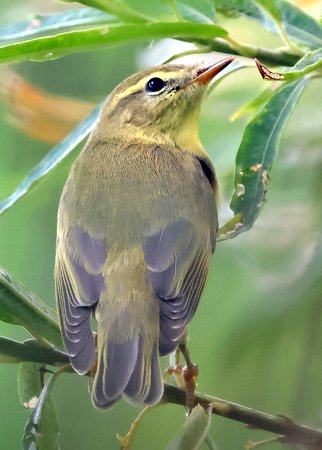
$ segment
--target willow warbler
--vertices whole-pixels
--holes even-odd
[[[91,393],[94,405],[99,408],[109,407],[122,397],[133,403],[155,404],[163,395],[163,384],[159,363],[159,355],[165,355],[176,350],[197,307],[205,282],[216,239],[217,221],[216,198],[217,182],[214,168],[199,139],[198,122],[202,100],[211,80],[223,69],[232,62],[233,58],[227,58],[213,65],[166,65],[150,68],[129,77],[114,89],[102,110],[97,124],[72,168],[61,197],[58,215],[57,245],[55,269],[55,281],[63,340],[73,368],[80,374],[95,372]],[[92,329],[92,316],[97,320],[97,336]]]

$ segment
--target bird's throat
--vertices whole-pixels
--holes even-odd
[[[184,119],[178,128],[177,132],[174,137],[174,139],[176,146],[191,153],[199,155],[204,155],[205,151],[199,137],[199,110],[188,114]]]

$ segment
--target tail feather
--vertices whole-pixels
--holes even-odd
[[[129,401],[136,403],[156,404],[159,401],[163,393],[163,383],[159,364],[158,353],[158,345],[154,344],[151,352],[148,358],[142,353],[144,346],[142,337],[139,342],[139,353],[134,370],[124,392],[124,394]]]
[[[99,408],[107,408],[111,406],[123,396],[132,403],[137,404],[141,403],[150,404],[154,404],[158,402],[162,396],[163,392],[163,385],[159,363],[158,352],[158,338],[155,336],[152,341],[151,336],[146,336],[146,330],[134,330],[131,336],[124,342],[124,331],[129,329],[127,321],[123,319],[123,323],[114,324],[105,334],[105,340],[103,344],[98,343],[98,367],[94,380],[92,390],[92,397],[94,405]],[[121,329],[123,332],[121,336]]]
[[[151,380],[153,380],[153,383],[151,383],[149,393],[145,400],[145,403],[151,405],[155,404],[159,402],[163,394],[164,388],[163,379],[161,373],[159,362],[159,356],[158,345],[155,345],[154,350],[152,355],[151,372]]]
[[[144,357],[142,353],[143,348],[142,337],[140,337],[139,342],[139,350],[132,374],[126,387],[124,390],[124,393],[130,401],[140,403],[138,402],[143,402],[148,393],[146,391],[149,386],[148,382],[150,374],[150,367],[146,367],[146,362]]]
[[[100,409],[111,407],[115,403],[121,398],[121,394],[113,399],[108,398],[105,392],[105,369],[103,364],[99,364],[97,370],[92,388],[92,400],[95,406]]]

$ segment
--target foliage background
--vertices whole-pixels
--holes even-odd
[[[305,90],[284,134],[279,155],[271,175],[267,205],[253,228],[235,239],[218,244],[206,290],[190,329],[190,347],[193,360],[199,363],[200,373],[198,390],[272,413],[286,413],[301,421],[321,426],[322,418],[321,383],[322,367],[321,352],[322,344],[321,309],[322,277],[312,277],[312,268],[321,273],[322,247],[318,247],[321,230],[321,112],[320,105],[321,81],[316,80]],[[0,264],[54,308],[53,274],[56,216],[60,193],[78,149],[26,197],[0,218]],[[72,55],[42,63],[21,63],[15,69],[29,81],[54,93],[99,102],[121,80],[144,66],[162,62],[167,51],[173,52],[173,40],[149,46],[149,42],[139,42],[102,50]],[[215,163],[222,188],[221,224],[226,219],[229,199],[233,189],[234,158],[248,117],[244,116],[234,123],[229,122],[229,116],[267,86],[254,68],[236,72],[223,81],[204,105],[201,124],[202,140]],[[125,434],[139,410],[121,401],[112,409],[102,413],[92,408],[85,378],[63,374],[56,384],[54,390],[61,430],[61,449],[98,450],[119,448],[114,434]],[[0,198],[9,195],[23,177],[50,150],[50,145],[28,138],[5,121],[9,106],[3,100],[0,105]],[[0,439],[7,449],[21,448],[21,435],[29,413],[20,406],[17,391],[17,365],[0,366],[1,399],[0,406]],[[167,405],[155,409],[144,419],[135,442],[135,449],[163,450],[185,420],[183,407]],[[269,437],[264,432],[248,430],[238,423],[214,417],[211,433],[220,450],[241,449],[244,442]],[[13,2],[2,0],[0,8],[0,25],[25,18],[28,13],[61,9],[67,6],[38,0]],[[243,19],[236,21],[225,19],[235,36],[245,41],[275,46],[271,36],[253,22]],[[1,322],[1,334],[18,339],[28,337],[23,329]],[[277,444],[270,447],[274,450],[282,447]]]

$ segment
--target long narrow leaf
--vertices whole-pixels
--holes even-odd
[[[23,196],[42,178],[55,168],[79,143],[90,133],[96,122],[102,105],[98,105],[87,118],[83,121],[60,143],[53,148],[43,159],[37,166],[36,165],[27,176],[10,196],[0,202],[0,214],[4,212],[18,201]]]
[[[291,38],[298,42],[306,45],[313,49],[318,48],[322,46],[322,25],[316,20],[294,5],[285,0],[262,0],[257,2],[261,4],[261,7],[253,0],[222,0],[212,0],[217,10],[226,15],[233,15],[237,16],[241,15],[245,15],[261,23],[266,28],[271,31],[278,32],[278,28],[272,17],[276,20],[278,19],[288,35]],[[276,13],[276,9],[279,13],[277,17]],[[266,9],[262,8],[265,3]]]
[[[59,450],[59,446],[57,440],[59,434],[55,403],[51,396],[51,390],[56,379],[57,374],[52,375],[41,391],[36,405],[25,427],[23,438],[23,446],[24,450]],[[28,380],[30,384],[30,376]],[[37,389],[37,384],[34,385]]]
[[[170,21],[183,19],[190,22],[213,23],[215,14],[214,7],[210,0],[158,0],[151,2],[144,0],[123,0],[123,3],[125,3],[133,9],[147,17],[149,17],[153,20],[164,22],[165,21]]]
[[[301,59],[291,68],[284,74],[286,80],[290,80],[295,78],[302,77],[306,74],[322,68],[322,48],[313,51],[308,53]]]
[[[176,0],[176,4],[181,14],[185,19],[190,21],[197,22],[209,23],[214,22],[215,16],[215,10],[214,6],[210,0]]]
[[[103,24],[107,24],[117,22],[116,18],[102,11],[92,8],[80,8],[82,9],[70,10],[54,14],[42,15],[35,15],[25,20],[6,26],[0,28],[0,40],[5,41],[25,40],[44,35],[49,35],[58,32],[68,31],[73,29],[86,28]]]
[[[17,325],[22,325],[33,337],[44,339],[56,346],[62,347],[61,335],[56,315],[52,310],[45,305],[42,301],[29,291],[20,283],[16,280],[4,269],[0,267],[0,320]]]
[[[226,37],[228,33],[226,30],[216,25],[184,22],[134,24],[118,25],[106,25],[98,26],[89,30],[77,30],[43,37],[39,37],[29,40],[21,40],[20,42],[3,44],[0,48],[0,62],[5,63],[19,62],[28,60],[39,61],[43,61],[57,58],[67,54],[99,48],[137,40],[148,40],[169,37],[175,38],[206,39],[211,39],[215,37]]]
[[[322,24],[293,4],[285,0],[276,0],[278,8],[281,10],[282,22],[286,32],[292,39],[313,49],[319,49],[322,45]]]
[[[140,8],[132,8],[126,1],[122,0],[80,0],[80,3],[92,7],[103,10],[113,15],[118,17],[122,22],[137,23],[143,23],[151,20],[151,17],[148,17],[141,12]],[[72,2],[75,0],[63,0],[68,2]]]
[[[62,363],[67,364],[69,361],[68,356],[64,353],[52,347],[45,347],[38,344],[34,340],[29,340],[22,343],[14,340],[3,337],[0,337],[0,363],[8,363],[29,362],[54,365],[58,363]]]
[[[272,96],[263,108],[246,127],[236,158],[236,167],[234,183],[235,189],[230,206],[236,216],[219,230],[219,240],[235,237],[238,234],[249,229],[254,223],[264,202],[269,174],[278,149],[279,140],[290,116],[302,92],[307,84],[308,79],[302,78],[284,86]]]
[[[27,408],[34,408],[37,401],[41,392],[43,388],[44,372],[44,366],[42,365],[27,362],[25,363],[21,363],[19,368],[18,375],[18,392],[21,405]]]
[[[308,53],[302,58],[292,67],[286,71],[280,72],[274,72],[269,69],[265,66],[258,60],[255,60],[258,69],[261,75],[264,79],[275,80],[291,81],[298,78],[303,77],[308,74],[316,71],[320,70],[320,77],[322,74],[321,70],[322,66],[322,49],[319,49]]]
[[[186,420],[186,421],[181,429],[175,437],[169,444],[166,448],[166,450],[199,450],[201,446],[205,441],[211,424],[211,407],[208,415],[200,404],[194,407],[191,413]]]
[[[216,11],[228,17],[236,18],[240,16],[244,15],[253,19],[260,23],[267,29],[271,31],[277,31],[276,26],[272,18],[267,16],[263,10],[251,0],[211,0],[215,7]]]
[[[276,0],[273,2],[270,0],[254,0],[266,11],[278,22],[280,22],[285,31],[293,40],[306,45],[314,49],[320,48],[322,45],[322,27],[320,23],[297,7],[286,0]]]

